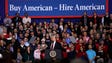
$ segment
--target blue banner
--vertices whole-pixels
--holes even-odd
[[[5,5],[6,13],[10,14],[8,15],[10,16],[14,16],[15,14],[15,13],[19,12],[21,16],[25,15],[23,14],[27,12],[29,15],[29,16],[34,17],[78,17],[82,16],[84,11],[87,11],[88,15],[91,16],[95,10],[98,14],[98,15],[102,15],[105,14],[106,11],[108,11],[108,5],[107,7],[108,1],[106,0],[6,0],[5,3],[6,7]]]

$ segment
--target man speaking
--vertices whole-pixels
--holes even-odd
[[[60,61],[62,57],[62,51],[61,53],[62,49],[61,44],[57,42],[56,43],[56,39],[55,35],[51,35],[51,41],[48,45],[48,47],[46,51],[45,52],[45,59],[46,59],[48,63],[58,63],[59,62],[60,63]]]

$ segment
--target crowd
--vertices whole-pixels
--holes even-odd
[[[85,60],[89,63],[112,63],[112,14],[109,15],[107,11],[104,17],[99,17],[96,12],[94,12],[92,17],[88,17],[87,12],[84,12],[84,14],[80,20],[80,22],[75,22],[67,21],[69,22],[64,22],[64,20],[62,17],[58,23],[55,22],[55,19],[51,19],[51,21],[49,22],[43,22],[35,23],[37,22],[32,22],[30,17],[29,17],[27,13],[25,13],[25,15],[22,19],[19,15],[19,13],[16,13],[15,17],[11,18],[9,18],[8,14],[4,19],[3,24],[0,25],[0,63],[46,63],[44,62],[51,63],[46,61],[48,61],[49,60],[45,60],[45,51],[48,49],[60,49],[62,52],[62,57],[61,61],[58,61],[61,63],[69,63],[72,59],[77,58],[81,58],[79,59]],[[52,41],[54,45],[52,47],[52,43],[51,43]],[[53,63],[53,61],[50,62]],[[57,63],[59,63],[58,62],[54,62]]]

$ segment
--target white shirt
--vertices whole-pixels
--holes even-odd
[[[19,45],[23,48],[25,46],[23,45]]]
[[[101,22],[104,26],[104,17],[102,17],[102,20]],[[108,16],[107,16],[105,17],[110,17]]]
[[[104,18],[103,16],[101,23],[104,25]]]
[[[61,24],[59,27],[61,30],[62,32],[63,30],[63,26]]]
[[[27,42],[25,42],[25,46],[29,46],[30,44]]]
[[[53,44],[53,49],[54,49],[56,42],[56,40]]]
[[[52,44],[51,42],[51,47],[49,48],[54,49],[56,42],[55,40]]]
[[[27,22],[31,23],[31,18],[29,16],[28,18],[24,17],[22,21],[24,24],[29,23]]]
[[[40,49],[36,49],[34,52],[34,58],[37,59],[41,59],[40,54],[41,56],[41,52]]]

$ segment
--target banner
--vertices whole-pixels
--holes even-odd
[[[69,17],[67,18],[72,17],[80,17],[82,16],[84,11],[87,11],[87,14],[90,16],[92,16],[94,11],[95,11],[99,14],[97,15],[104,15],[107,10],[108,12],[108,0],[5,0],[5,12],[9,14],[9,16],[14,16],[15,14],[15,13],[19,12],[21,16],[24,16],[24,13],[28,12],[26,13],[28,13],[30,17],[35,18],[50,18],[54,17],[53,18],[57,17],[61,18],[60,17],[64,18],[65,16],[65,18]]]

